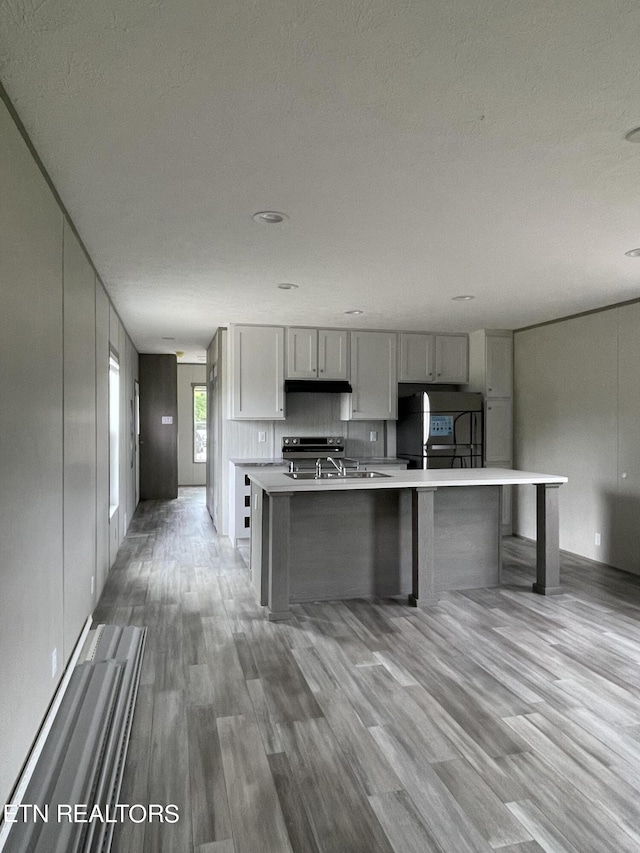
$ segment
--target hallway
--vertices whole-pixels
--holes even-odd
[[[640,850],[640,688],[637,677],[640,654],[640,578],[564,557],[561,576],[568,594],[548,599],[530,593],[535,553],[531,543],[509,539],[505,546],[505,584],[499,589],[445,594],[435,608],[423,613],[393,601],[354,601],[295,605],[292,623],[269,623],[254,600],[245,563],[227,540],[217,538],[204,504],[204,488],[181,489],[178,500],[141,502],[94,614],[95,621],[148,626],[148,639],[120,803],[178,805],[179,822],[117,825],[113,848],[116,853],[390,853],[459,853],[498,850],[502,853],[636,851]]]

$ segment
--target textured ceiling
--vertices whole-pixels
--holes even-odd
[[[623,255],[640,244],[640,146],[624,141],[625,132],[640,124],[640,4],[627,0],[174,0],[0,0],[0,78],[78,229],[136,345],[142,351],[176,349],[201,352],[218,325],[237,322],[454,330],[494,327],[515,328],[640,296],[640,262]],[[266,209],[286,211],[290,220],[279,226],[256,225],[251,214]],[[472,302],[451,302],[453,295],[474,293]],[[297,283],[297,291],[278,290],[281,282]],[[365,311],[359,318],[343,314],[354,307]]]

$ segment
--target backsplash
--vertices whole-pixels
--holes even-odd
[[[300,393],[287,393],[286,402],[286,419],[282,421],[227,421],[227,458],[272,458],[281,456],[282,438],[288,435],[310,436],[315,435],[325,436],[340,435],[345,436],[345,451],[347,456],[360,457],[380,457],[385,455],[385,421],[340,421],[340,394]],[[370,442],[370,435],[372,431],[377,433],[377,439]],[[266,441],[258,441],[260,433],[265,433]]]

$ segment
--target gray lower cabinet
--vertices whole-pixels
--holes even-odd
[[[499,462],[512,459],[512,398],[487,398],[485,402],[485,461],[488,467]]]
[[[251,498],[251,486],[248,473],[257,467],[264,467],[265,463],[257,462],[254,466],[229,462],[229,537],[235,549],[241,540],[250,538]],[[269,464],[269,471],[287,470],[287,464]]]

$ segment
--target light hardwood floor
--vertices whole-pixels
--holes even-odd
[[[562,565],[563,596],[544,598],[532,593],[534,545],[507,539],[505,583],[501,588],[444,594],[433,608],[423,613],[394,601],[348,601],[295,605],[291,623],[269,623],[255,602],[242,556],[216,536],[204,505],[203,489],[184,489],[176,501],[141,503],[94,615],[96,621],[148,626],[149,636],[121,797],[123,804],[178,804],[179,823],[118,825],[113,848],[118,853],[383,853],[461,853],[496,850],[502,853],[640,851],[640,578],[564,556]]]

